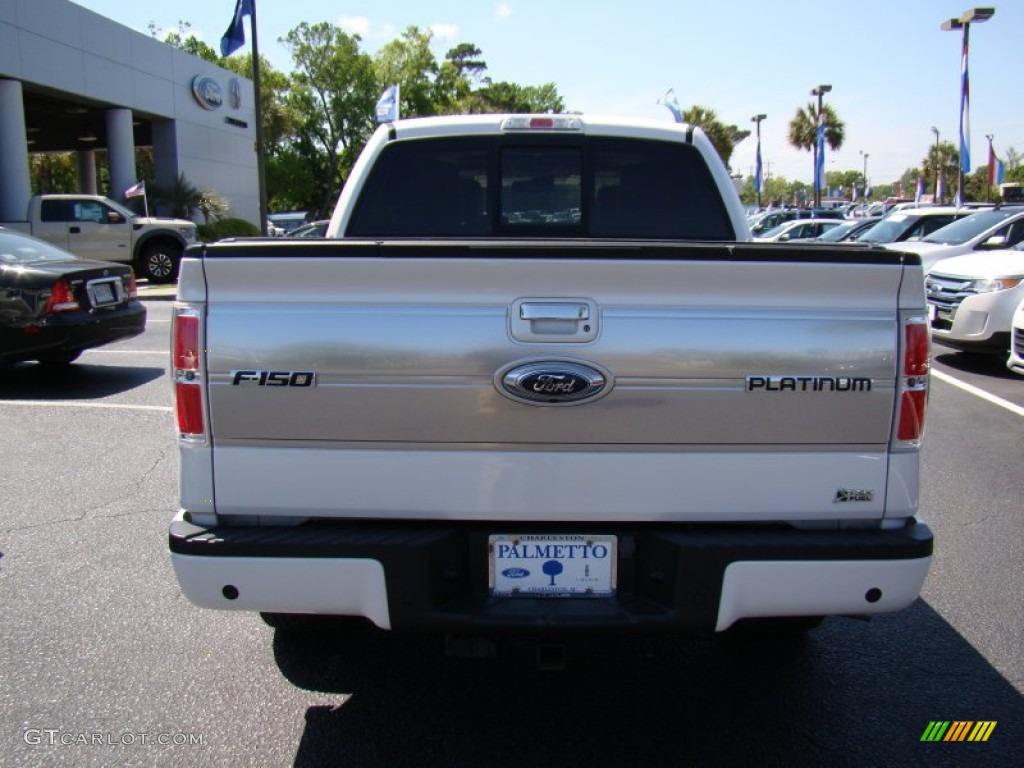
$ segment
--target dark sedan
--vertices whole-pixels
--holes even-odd
[[[85,350],[138,335],[145,330],[146,308],[138,301],[135,278],[129,265],[79,259],[72,254],[46,242],[14,231],[0,228],[0,365],[34,360],[44,364],[66,364],[72,362]]]

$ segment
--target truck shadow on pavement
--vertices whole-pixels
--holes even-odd
[[[96,365],[79,363],[63,366],[48,367],[33,363],[21,363],[0,370],[0,399],[15,400],[44,400],[97,399],[126,392],[142,386],[167,375],[166,368]]]
[[[484,660],[446,659],[439,639],[395,636],[353,653],[341,652],[328,638],[275,632],[274,648],[277,664],[288,681],[301,688],[338,695],[338,704],[308,707],[294,765],[478,766],[844,765],[1016,765],[1024,738],[1024,700],[1020,692],[923,600],[902,613],[866,621],[832,617],[804,639],[698,636],[605,639],[569,657],[565,669],[555,672],[538,671],[531,655],[506,655]],[[995,720],[998,724],[986,743],[922,743],[923,731],[935,720]]]

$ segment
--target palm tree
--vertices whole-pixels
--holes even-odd
[[[732,154],[736,145],[750,134],[750,130],[743,130],[734,125],[727,125],[720,120],[714,110],[699,105],[695,105],[682,113],[683,122],[692,125],[699,126],[707,136],[715,148],[726,167],[731,168],[730,162]]]
[[[789,124],[788,139],[791,145],[800,150],[813,151],[817,141],[817,132],[818,118],[817,105],[810,101],[806,108],[799,108]],[[830,105],[826,104],[821,108],[825,126],[825,141],[832,150],[838,150],[843,144],[845,137],[845,125]]]
[[[180,173],[173,183],[167,186],[151,185],[151,202],[155,205],[165,205],[169,207],[173,216],[189,219],[193,211],[202,208],[204,193],[189,182],[183,173]]]

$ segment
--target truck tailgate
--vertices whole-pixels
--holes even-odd
[[[895,257],[857,249],[849,257],[811,247],[574,248],[564,246],[454,247],[438,256],[438,244],[405,244],[344,254],[345,244],[318,244],[275,257],[247,257],[241,249],[203,259],[208,295],[206,364],[217,512],[231,514],[438,519],[583,520],[793,520],[881,517],[887,509],[888,451],[895,396],[902,268]],[[594,398],[556,403],[524,399],[505,385],[505,374],[535,363],[555,375],[571,363],[597,373],[603,384]],[[836,503],[849,488],[858,493],[854,503]]]

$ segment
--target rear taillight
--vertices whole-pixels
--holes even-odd
[[[137,281],[133,272],[129,272],[123,280],[123,284],[125,297],[130,299],[137,298],[138,294]]]
[[[896,437],[898,441],[912,443],[919,441],[923,433],[928,394],[928,386],[930,365],[929,352],[929,327],[925,317],[911,317],[904,322],[904,329],[902,366],[900,382]]]
[[[190,440],[205,440],[204,413],[202,399],[201,360],[201,317],[198,309],[176,308],[173,321],[172,334],[172,362],[174,379],[177,423],[181,437]]]
[[[60,279],[52,285],[51,294],[47,302],[44,310],[45,314],[49,314],[66,311],[72,311],[80,309],[80,304],[74,295],[70,285],[66,279]]]

